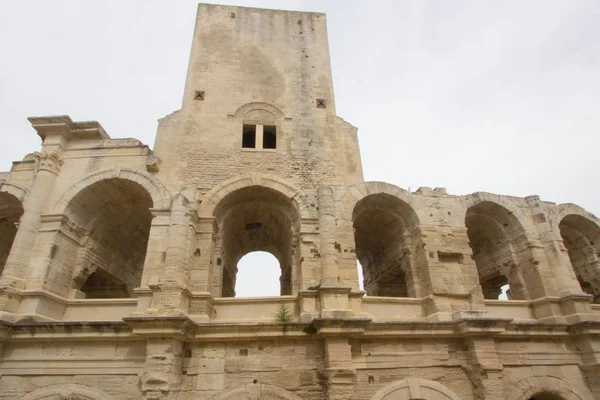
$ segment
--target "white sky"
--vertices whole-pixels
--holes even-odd
[[[600,2],[569,0],[518,1],[251,1],[226,1],[233,5],[326,12],[338,115],[358,127],[365,179],[386,181],[414,191],[420,186],[440,186],[457,195],[483,191],[520,196],[539,194],[544,201],[577,203],[596,215],[600,214],[599,162],[600,122]],[[135,137],[153,147],[157,119],[180,108],[197,4],[193,1],[0,1],[0,118],[1,122],[0,171],[10,170],[11,162],[39,149],[39,139],[25,118],[29,116],[68,114],[75,120],[98,120],[112,137]]]

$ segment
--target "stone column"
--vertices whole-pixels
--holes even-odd
[[[191,219],[189,206],[189,202],[183,195],[179,194],[174,199],[172,205],[169,230],[169,234],[165,258],[165,267],[162,276],[160,277],[158,285],[154,286],[153,304],[151,308],[178,314],[186,313],[189,305],[189,267],[191,227]]]
[[[540,266],[545,270],[549,270],[543,277],[551,275],[553,286],[545,289],[547,295],[557,296],[561,299],[557,301],[551,298],[544,298],[534,301],[534,310],[537,318],[550,321],[565,322],[574,322],[586,320],[598,320],[598,316],[592,311],[590,304],[592,297],[582,292],[573,269],[559,232],[553,229],[543,208],[538,196],[530,196],[525,199],[531,211],[536,228],[540,236],[540,245],[535,249],[534,258],[547,260]],[[540,285],[548,280],[544,278]],[[531,297],[535,299],[536,295]]]
[[[189,249],[191,217],[191,213],[189,207],[189,201],[182,195],[176,195],[172,205],[167,249],[166,254],[164,275],[161,279],[162,284],[176,286],[182,288],[187,288],[189,279],[189,272],[187,267],[189,263]]]
[[[336,220],[335,205],[333,197],[333,192],[331,188],[323,187],[318,188],[318,203],[320,246],[321,268],[321,287],[330,287],[337,286],[339,281],[339,267],[338,252],[336,249]]]
[[[547,262],[553,276],[558,296],[576,293],[581,293],[577,280],[573,272],[569,271],[570,261],[565,249],[559,232],[554,232],[541,205],[539,196],[528,196],[525,199],[531,211],[535,225],[540,237]]]
[[[164,268],[164,264],[166,256],[166,250],[170,220],[170,210],[166,209],[150,209],[153,217],[149,234],[146,254],[140,287],[133,290],[138,298],[138,303],[137,308],[133,315],[143,314],[151,306],[153,294],[151,287],[157,287],[161,275]]]
[[[63,163],[62,146],[53,146],[55,150],[44,150],[36,154],[37,171],[28,197],[24,205],[24,212],[8,258],[0,282],[0,287],[4,288],[4,295],[0,296],[0,310],[11,311],[18,305],[9,300],[10,296],[6,296],[8,288],[24,289],[29,273],[29,266],[33,250],[41,223],[41,215],[44,211],[51,193],[57,176]]]

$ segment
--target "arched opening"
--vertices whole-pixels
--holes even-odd
[[[14,196],[5,192],[0,192],[0,274],[2,273],[8,257],[16,234],[19,221],[24,211],[21,202]]]
[[[394,196],[382,193],[367,196],[357,203],[353,212],[353,223],[357,258],[363,270],[364,290],[371,296],[410,297],[417,297],[415,279],[413,271],[416,251],[415,240],[412,235],[416,226],[416,216],[410,206]]]
[[[594,296],[594,303],[600,304],[600,227],[593,222],[579,215],[572,214],[564,217],[559,224],[559,228],[564,244],[567,249],[569,257],[575,273],[583,291]]]
[[[480,283],[485,299],[498,299],[503,291],[503,287],[508,286],[505,291],[507,299],[523,300],[529,298],[519,266],[519,249],[526,247],[522,241],[526,241],[523,230],[517,219],[505,208],[495,203],[484,201],[468,209],[465,222],[474,260],[479,274]]]
[[[125,298],[134,296],[133,289],[139,286],[145,259],[152,216],[150,209],[153,205],[152,199],[144,187],[137,183],[124,179],[112,178],[97,182],[85,188],[72,199],[65,211],[68,220],[63,224],[62,229],[76,235],[79,242],[77,248],[66,249],[66,254],[71,254],[62,262],[68,267],[74,264],[73,279],[73,288],[82,292],[86,298]]]
[[[555,393],[549,392],[541,392],[529,398],[529,400],[563,400],[565,399],[561,396]]]
[[[61,399],[66,398],[70,399],[91,400],[113,400],[113,397],[98,389],[80,384],[55,384],[39,388],[19,398],[19,400],[38,400]]]
[[[214,213],[218,230],[216,238],[218,242],[213,263],[216,267],[217,280],[221,285],[213,290],[223,297],[235,297],[238,267],[238,263],[245,254],[258,251],[271,253],[278,261],[281,269],[279,295],[289,295],[292,291],[292,272],[294,264],[294,252],[299,229],[299,216],[295,205],[290,199],[278,191],[263,186],[249,186],[235,191],[226,196],[217,206]]]
[[[235,291],[237,297],[251,297],[278,296],[280,292],[280,286],[281,268],[276,257],[267,252],[257,251],[244,255],[239,261],[237,265],[237,275]]]

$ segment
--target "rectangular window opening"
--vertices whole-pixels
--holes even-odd
[[[263,149],[276,149],[276,126],[272,126],[266,125],[263,128]]]
[[[244,124],[243,129],[242,148],[255,148],[256,146],[256,126],[254,125],[248,125]]]

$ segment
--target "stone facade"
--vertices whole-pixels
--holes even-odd
[[[134,139],[111,139],[98,122],[74,122],[67,116],[29,118],[43,143],[41,150],[15,162],[10,172],[0,174],[0,399],[190,399],[381,400],[398,399],[575,400],[600,399],[600,220],[576,205],[482,193],[452,197],[442,188],[421,188],[412,193],[385,182],[364,182],[355,127],[336,116],[324,14],[199,5],[182,108],[160,120],[154,150]],[[257,250],[271,252],[281,264],[281,297],[235,299],[237,263],[243,255]],[[363,266],[365,293],[358,289],[357,259]],[[502,286],[509,285],[509,300],[497,300]]]

